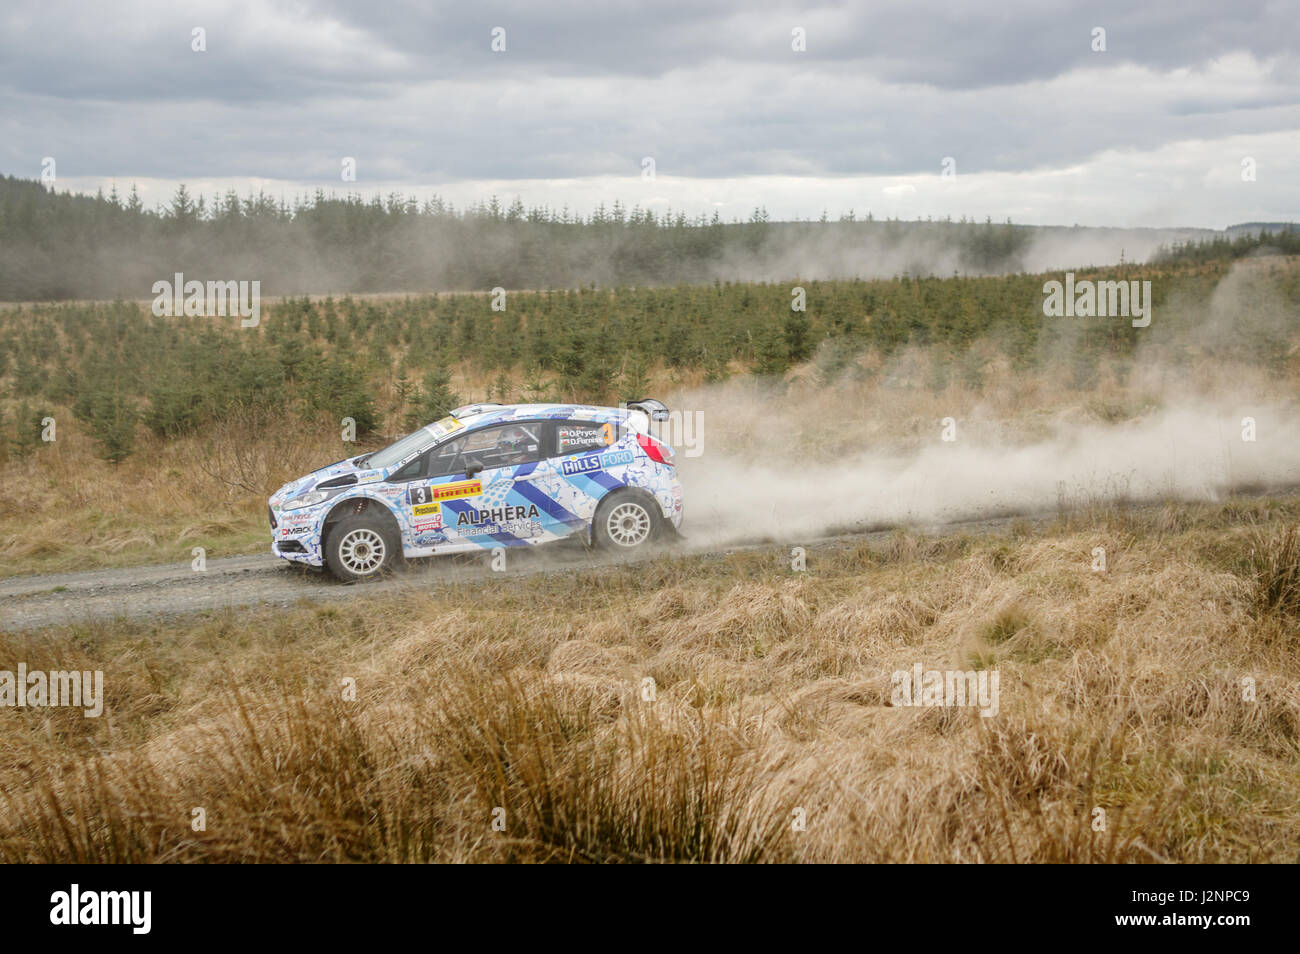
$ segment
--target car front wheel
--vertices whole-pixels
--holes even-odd
[[[390,528],[362,514],[347,517],[334,526],[329,533],[325,557],[328,568],[341,581],[349,583],[377,578],[392,568],[400,558],[400,544]]]

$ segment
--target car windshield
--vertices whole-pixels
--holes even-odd
[[[376,469],[385,469],[399,463],[434,442],[436,437],[427,426],[368,456],[364,463],[366,467]]]

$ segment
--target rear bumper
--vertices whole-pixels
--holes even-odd
[[[676,529],[680,527],[683,517],[683,489],[680,481],[674,479],[663,493],[658,495],[659,502],[663,511],[664,518]]]

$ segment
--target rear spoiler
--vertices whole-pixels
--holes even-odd
[[[640,411],[646,414],[652,421],[661,422],[669,420],[669,409],[660,401],[649,398],[623,402],[622,406],[628,409]]]

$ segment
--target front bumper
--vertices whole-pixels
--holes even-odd
[[[276,512],[273,507],[268,507],[268,514],[271,530],[271,550],[273,555],[291,562],[300,563],[318,567],[323,565],[323,552],[321,547],[323,523],[327,508],[322,507],[319,513],[315,508],[307,508],[302,511]]]

